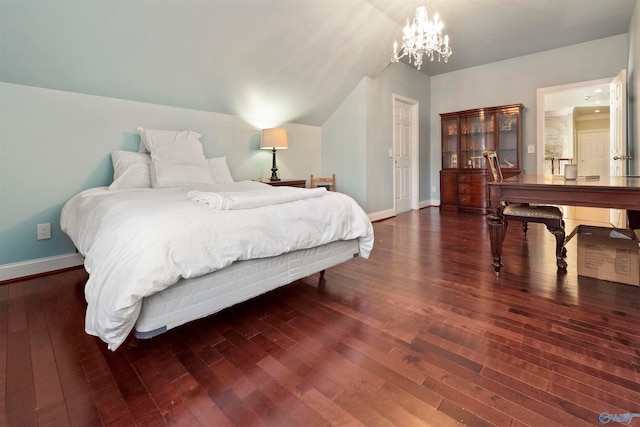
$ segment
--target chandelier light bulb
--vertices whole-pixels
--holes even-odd
[[[432,62],[437,55],[439,63],[442,59],[446,63],[453,52],[449,44],[449,39],[448,35],[442,35],[444,24],[440,19],[439,15],[436,11],[433,22],[429,20],[427,10],[425,6],[419,6],[416,10],[414,19],[410,22],[408,17],[403,30],[402,44],[398,51],[398,44],[396,40],[393,46],[394,50],[391,59],[392,62],[397,62],[405,56],[409,56],[409,63],[414,65],[420,71],[423,60],[423,55],[427,55]]]

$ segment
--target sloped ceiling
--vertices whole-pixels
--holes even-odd
[[[400,38],[405,18],[413,16],[417,2],[412,0],[0,0],[0,81],[238,115],[258,127],[274,126],[286,122],[320,126],[364,76],[375,78],[388,66],[393,42]],[[451,40],[453,54],[448,63],[425,63],[422,72],[433,75],[627,32],[636,0],[434,0],[425,2],[429,10],[439,11]]]

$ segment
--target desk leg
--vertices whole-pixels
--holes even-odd
[[[503,241],[505,237],[507,224],[504,220],[502,214],[502,207],[493,210],[487,215],[493,260],[492,264],[494,268],[496,276],[499,276],[502,265],[501,258]]]

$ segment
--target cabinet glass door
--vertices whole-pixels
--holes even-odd
[[[484,168],[484,162],[483,151],[486,149],[495,149],[494,130],[494,118],[493,114],[486,115],[481,113],[480,115],[461,119],[460,152],[460,168]]]
[[[457,141],[458,135],[458,123],[457,119],[442,120],[442,168],[458,168],[458,156],[457,151],[458,145]]]
[[[518,152],[519,118],[520,116],[517,111],[507,111],[498,113],[498,131],[499,145],[498,156],[502,168],[518,168]]]

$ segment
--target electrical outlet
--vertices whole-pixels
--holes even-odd
[[[432,186],[432,193],[434,193],[438,190],[436,190],[436,186]]]
[[[531,144],[527,145],[527,153],[530,154],[534,154],[535,152],[535,145]]]
[[[51,237],[51,225],[50,223],[46,223],[44,224],[38,224],[37,227],[37,240],[41,240],[50,239]]]

